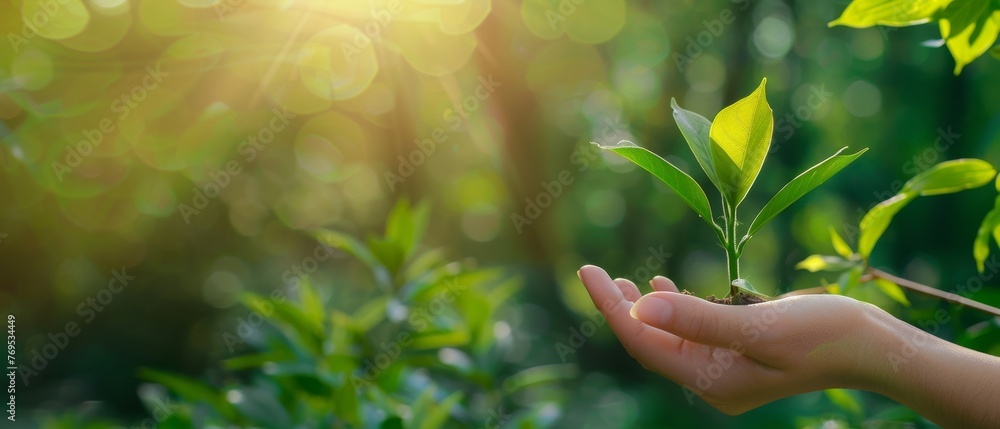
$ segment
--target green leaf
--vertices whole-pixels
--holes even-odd
[[[859,28],[864,28],[876,25],[897,26],[906,26],[930,22],[934,13],[948,4],[950,0],[853,0],[839,18],[829,23],[830,27],[838,25]]]
[[[567,380],[576,378],[579,373],[578,367],[574,364],[548,364],[525,369],[512,375],[504,380],[502,384],[502,389],[505,394],[509,395],[530,387],[546,383],[562,380]]]
[[[368,247],[358,240],[351,236],[337,231],[329,230],[317,230],[313,234],[316,239],[327,246],[343,250],[347,252],[368,266],[372,271],[378,285],[384,290],[391,290],[391,277],[387,268],[379,261]]]
[[[797,269],[803,269],[810,272],[827,271],[842,271],[857,265],[856,263],[837,256],[821,255],[816,254],[808,257],[794,266]]]
[[[609,150],[624,157],[654,175],[666,184],[706,222],[713,226],[716,230],[720,230],[713,220],[710,204],[705,193],[694,179],[664,159],[652,152],[627,141],[622,141],[616,146],[598,146],[603,149]]]
[[[860,236],[858,244],[858,252],[863,260],[867,260],[876,243],[887,228],[892,219],[899,210],[904,207],[918,195],[909,191],[908,193],[901,193],[891,198],[880,203],[871,209],[862,219],[860,223]]]
[[[710,135],[711,123],[709,120],[698,114],[684,109],[677,104],[675,99],[671,98],[671,106],[673,110],[673,116],[677,125],[699,164],[710,180],[715,185],[717,189],[721,189],[716,172],[712,156]]]
[[[940,163],[922,172],[905,183],[900,193],[912,192],[917,193],[921,196],[927,196],[951,193],[982,186],[990,182],[996,176],[997,172],[991,164],[985,161],[977,159],[958,159]]]
[[[751,236],[767,223],[801,197],[827,180],[867,151],[867,147],[856,153],[849,155],[838,155],[846,149],[846,146],[832,156],[805,171],[793,179],[787,184],[765,205],[749,227],[747,236]]]
[[[992,233],[994,241],[1000,244],[1000,195],[995,200],[993,209],[987,213],[977,232],[973,247],[973,254],[976,262],[977,268],[980,273],[984,273],[984,263],[990,252],[990,244],[989,240]]]
[[[835,388],[836,389],[826,389],[824,392],[829,400],[840,408],[856,416],[863,416],[863,409],[857,393],[850,391],[852,390]]]
[[[972,62],[992,47],[1000,32],[1000,7],[995,1],[987,0],[953,0],[940,14],[939,26],[943,38],[956,63],[954,71],[954,75],[959,75],[964,66]]]
[[[138,372],[138,377],[163,386],[176,394],[189,401],[205,403],[228,419],[235,419],[237,414],[235,408],[227,401],[221,392],[199,380],[187,377],[146,368],[141,368]]]
[[[720,111],[711,126],[710,133],[713,161],[721,190],[731,207],[737,207],[748,192],[758,175],[768,151],[773,129],[773,120],[772,111],[767,102],[765,93],[766,77],[753,93]]]
[[[853,256],[854,252],[851,248],[843,239],[837,232],[835,228],[830,225],[829,230],[831,238],[831,241],[836,252],[841,256],[848,259]]]
[[[909,307],[910,303],[901,287],[891,281],[881,278],[877,278],[873,281],[879,289],[895,301],[905,306]]]
[[[437,429],[442,427],[449,417],[451,410],[463,398],[463,392],[459,391],[453,393],[441,401],[434,404],[419,425],[418,429]]]
[[[321,327],[326,318],[325,309],[321,298],[308,278],[303,278],[299,285],[299,299],[302,312],[305,317],[313,324]]]
[[[390,212],[386,226],[385,239],[397,243],[402,252],[402,257],[404,261],[409,259],[422,238],[429,220],[429,206],[426,202],[412,207],[406,199],[400,199]]]

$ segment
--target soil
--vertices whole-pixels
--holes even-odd
[[[718,299],[715,295],[711,295],[704,299],[710,302],[727,305],[747,305],[765,302],[767,301],[763,299],[752,295],[742,295],[741,298],[734,303],[733,298],[729,296]],[[680,293],[687,295],[695,295],[685,289]]]

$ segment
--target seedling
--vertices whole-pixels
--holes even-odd
[[[754,289],[750,283],[740,277],[739,259],[749,239],[767,223],[801,197],[824,182],[863,154],[867,148],[851,155],[840,155],[846,147],[792,179],[763,207],[743,234],[738,233],[737,210],[759,173],[769,149],[773,127],[773,116],[765,95],[766,77],[752,94],[719,111],[713,123],[696,113],[682,109],[672,98],[673,116],[698,163],[721,195],[722,207],[722,225],[716,223],[707,194],[693,178],[653,152],[626,141],[610,146],[597,146],[619,154],[657,177],[665,183],[713,229],[726,252],[730,285],[728,297],[718,301],[738,305],[744,305],[765,301],[771,298]]]

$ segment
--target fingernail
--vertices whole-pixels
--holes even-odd
[[[659,297],[647,296],[639,299],[631,309],[630,313],[632,317],[645,323],[655,325],[665,325],[669,322],[672,315],[672,304],[668,301]]]

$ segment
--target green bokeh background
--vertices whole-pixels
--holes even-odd
[[[241,291],[269,292],[318,245],[306,233],[321,226],[364,236],[380,230],[391,206],[403,196],[432,204],[427,245],[523,280],[524,287],[504,313],[514,345],[505,358],[512,368],[562,362],[557,347],[590,319],[591,304],[574,272],[586,262],[641,283],[658,273],[701,296],[726,293],[725,258],[712,233],[666,186],[612,154],[601,154],[588,142],[631,140],[666,157],[709,187],[670,116],[670,99],[709,118],[766,79],[776,125],[771,152],[742,212],[754,212],[789,179],[843,146],[872,148],[863,157],[760,231],[746,249],[742,273],[765,293],[781,293],[837,280],[794,270],[794,264],[813,253],[831,254],[829,226],[848,238],[863,213],[914,174],[937,162],[970,156],[1000,163],[1000,62],[984,56],[955,77],[948,50],[923,44],[941,36],[934,26],[856,29],[827,27],[847,1],[602,1],[444,2],[251,1],[222,3],[174,0],[66,2],[37,35],[24,28],[41,3],[27,0],[0,6],[0,135],[0,308],[17,316],[21,360],[69,322],[81,323],[81,333],[18,395],[21,412],[64,413],[97,407],[98,415],[127,422],[140,420],[145,412],[136,396],[138,367],[155,367],[199,377],[228,355],[220,332],[232,330],[245,310],[237,302]],[[874,394],[857,393],[860,414],[836,405],[821,391],[782,400],[737,417],[725,416],[634,362],[604,326],[568,359],[580,365],[556,427],[814,427],[829,418],[859,424],[896,405]],[[872,265],[951,292],[977,275],[970,248],[977,229],[996,195],[991,186],[961,194],[919,199],[900,213],[876,249]],[[954,317],[936,334],[999,355],[1000,331],[996,320],[914,294],[907,308],[867,288],[852,293],[918,325],[944,308]],[[326,288],[334,308],[353,309],[371,296],[371,280],[355,261],[341,257],[321,262],[311,279]],[[106,285],[114,268],[136,277],[91,323],[85,323],[76,308]],[[107,117],[115,128],[68,173],[55,166]],[[184,212],[232,160],[241,168],[196,215]],[[289,125],[259,147],[244,143],[273,123],[273,109],[290,112]],[[1000,306],[1000,288],[989,278],[972,298]],[[518,223],[513,215],[527,216],[528,201],[545,206],[530,223]],[[138,91],[151,68],[164,71],[162,81]],[[486,92],[484,80],[499,84]]]

